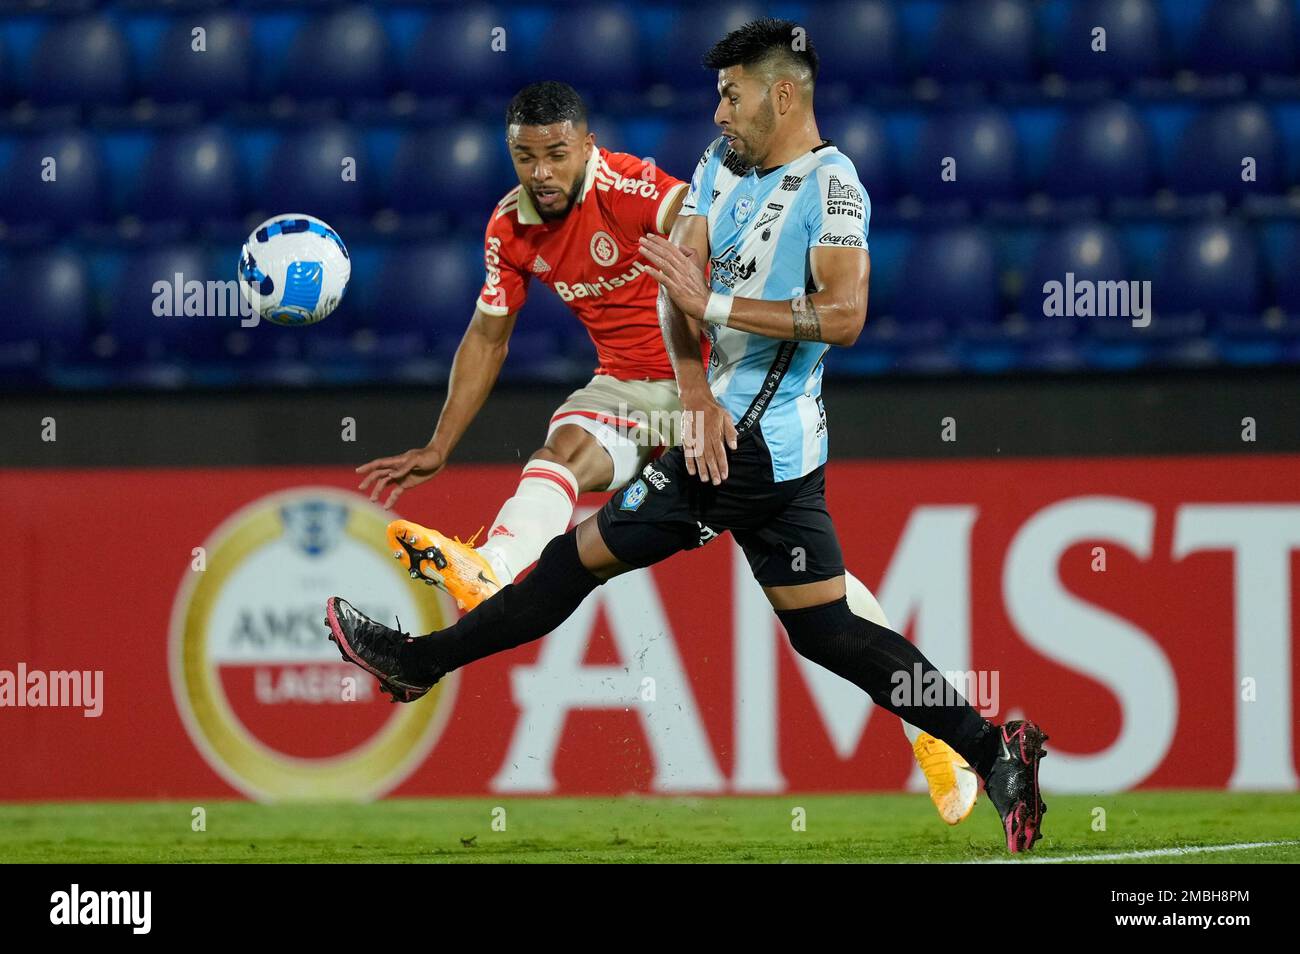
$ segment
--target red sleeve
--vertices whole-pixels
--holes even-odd
[[[601,172],[611,180],[611,188],[619,209],[619,220],[634,224],[638,236],[649,233],[666,234],[664,218],[673,203],[688,185],[659,168],[652,159],[642,159],[626,153],[603,153],[606,169]]]
[[[477,301],[477,307],[487,315],[502,316],[516,312],[523,306],[527,295],[527,287],[530,276],[516,267],[511,260],[509,241],[511,236],[509,218],[512,213],[494,209],[486,228],[484,250],[485,280]]]

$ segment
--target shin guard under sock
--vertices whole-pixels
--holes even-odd
[[[476,660],[536,639],[548,633],[568,618],[588,594],[603,582],[589,571],[580,560],[574,530],[551,540],[544,549],[534,568],[521,582],[508,585],[448,628],[414,640],[405,647],[402,660],[403,668],[422,680],[435,678]]]
[[[777,612],[797,652],[859,686],[874,702],[913,725],[948,743],[985,779],[996,757],[999,736],[993,725],[981,716],[953,689],[940,705],[920,703],[921,694],[896,689],[910,686],[919,672],[925,679],[937,670],[914,645],[898,633],[851,613],[844,597],[829,604]]]

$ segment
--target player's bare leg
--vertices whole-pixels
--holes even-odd
[[[978,798],[978,778],[968,762],[948,744],[902,720],[902,729],[927,782],[930,797],[942,819],[949,825],[958,824],[971,814]],[[849,607],[854,614],[886,628],[892,629],[881,606],[872,592],[851,573],[845,572],[846,594]]]
[[[475,548],[473,538],[465,542],[408,520],[396,520],[388,526],[387,537],[393,553],[413,577],[447,590],[464,610],[471,610],[534,563],[548,542],[568,529],[579,493],[607,488],[614,477],[612,458],[591,433],[575,425],[561,425],[552,431],[545,445],[530,457],[513,496],[501,508],[484,543]]]

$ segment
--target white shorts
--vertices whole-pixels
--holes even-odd
[[[609,375],[597,374],[588,384],[571,394],[550,419],[547,440],[557,427],[573,424],[590,433],[610,456],[613,464],[613,478],[607,489],[612,490],[622,487],[634,478],[648,462],[657,456],[679,439],[680,403],[676,381],[672,379],[623,381]]]

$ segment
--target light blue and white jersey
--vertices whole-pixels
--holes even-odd
[[[787,164],[762,172],[745,168],[721,136],[708,147],[698,164],[680,214],[708,216],[712,290],[718,293],[763,300],[790,300],[816,290],[811,268],[811,250],[817,247],[865,247],[871,205],[851,161],[828,141]],[[828,459],[827,421],[821,398],[822,360],[829,346],[816,341],[783,341],[713,324],[704,325],[712,343],[708,376],[713,394],[731,414],[740,433],[758,426],[771,454],[774,481],[794,479],[810,473]]]

